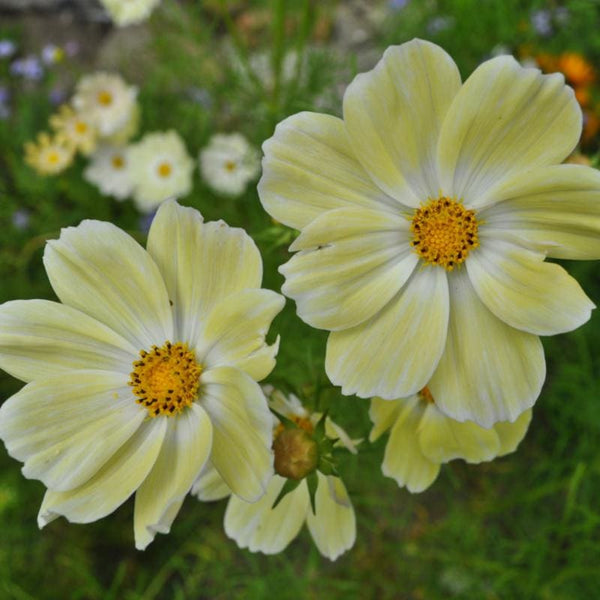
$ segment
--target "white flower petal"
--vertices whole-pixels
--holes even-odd
[[[38,524],[40,529],[59,516],[63,516],[73,523],[87,523],[95,521],[111,513],[128,499],[144,480],[154,464],[161,448],[166,430],[166,418],[156,418],[144,421],[127,443],[120,448],[92,479],[83,485],[70,491],[61,492],[47,491],[38,515]]]
[[[63,228],[59,239],[47,243],[44,255],[44,264],[53,289],[64,304],[76,308],[98,320],[119,333],[132,344],[140,350],[171,339],[173,331],[172,317],[165,285],[157,266],[145,250],[123,231],[110,223],[95,221],[84,221],[77,227]]]
[[[525,410],[533,405],[539,394],[545,377],[545,363],[542,345],[538,337],[510,327],[493,315],[479,299],[470,282],[466,271],[462,269],[453,272],[450,278],[450,319],[446,347],[435,372],[428,385],[439,409],[447,415],[459,421],[471,420],[488,429],[499,421],[514,421]]]
[[[210,454],[212,443],[212,428],[210,419],[206,413],[199,405],[194,403],[175,417],[164,417],[167,421],[167,431],[160,452],[152,469],[136,492],[134,518],[136,549],[144,550],[153,540],[157,532],[164,533],[168,532],[182,502],[200,473]]]
[[[177,339],[193,346],[197,340],[202,321],[216,304],[232,293],[248,288],[260,288],[262,276],[262,264],[259,252],[251,238],[241,229],[228,227],[223,221],[203,223],[201,215],[195,209],[179,206],[174,200],[162,203],[154,219],[148,237],[148,251],[157,263],[164,278],[175,316]]]
[[[403,406],[403,402],[398,400],[386,400],[376,397],[371,400],[369,412],[369,417],[373,423],[373,427],[369,435],[369,441],[373,442],[392,427],[396,421]]]
[[[230,497],[225,515],[224,526],[227,536],[235,540],[239,547],[248,549],[252,552],[261,552],[267,554],[274,554],[282,551],[298,534],[304,522],[309,506],[308,490],[304,481],[294,490],[286,495],[275,508],[271,508],[286,480],[276,474],[269,483],[265,495],[254,503],[249,503],[235,496]]]
[[[578,284],[561,266],[544,261],[545,255],[518,246],[492,234],[486,235],[481,232],[481,246],[470,254],[466,264],[470,280],[480,299],[497,317],[512,327],[538,335],[552,335],[573,330],[589,320],[594,305]]]
[[[258,192],[262,205],[270,215],[285,225],[300,229],[324,212],[337,208],[356,206],[395,212],[398,208],[397,203],[377,187],[355,158],[351,150],[343,122],[335,117],[322,114],[303,112],[286,119],[277,125],[274,135],[263,144],[263,173],[258,185]]]
[[[600,259],[600,171],[580,165],[567,164],[536,168],[516,175],[490,190],[490,198],[497,203],[480,213],[481,219],[485,221],[485,228],[491,232],[507,232],[520,234],[533,242],[545,245],[549,257],[575,259]]]
[[[266,289],[248,289],[230,295],[212,309],[206,320],[202,322],[195,351],[197,359],[204,364],[206,369],[218,366],[234,366],[246,372],[255,380],[261,380],[271,372],[275,365],[275,357],[278,347],[278,342],[268,347],[265,342],[265,337],[273,319],[283,308],[285,300],[281,295]]]
[[[205,371],[201,376],[200,404],[209,415],[213,426],[213,447],[211,457],[212,463],[233,493],[250,502],[254,501],[264,494],[268,482],[273,472],[273,458],[271,450],[272,436],[272,418],[265,398],[260,386],[243,371],[230,367],[219,367]]]
[[[449,307],[447,276],[445,269],[435,267],[415,270],[403,289],[377,315],[353,329],[331,332],[327,343],[326,370],[331,381],[336,385],[341,385],[343,395],[356,394],[361,397],[378,396],[387,399],[407,397],[424,387],[435,369],[445,344]]]
[[[146,411],[137,404],[122,374],[102,371],[65,371],[57,375],[30,383],[5,402],[0,409],[0,436],[4,441],[11,456],[24,462],[23,473],[26,477],[40,480],[49,488],[56,491],[70,490],[83,484],[98,472],[101,468],[135,432],[145,418]]]
[[[569,155],[579,140],[581,129],[581,112],[571,88],[564,85],[564,78],[561,74],[543,75],[536,69],[522,68],[511,56],[501,56],[482,63],[466,81],[447,112],[440,135],[438,153],[440,167],[441,187],[446,195],[462,199],[468,208],[481,208],[491,201],[489,193],[495,183],[523,171],[560,162]]]
[[[200,475],[195,482],[191,490],[191,494],[195,496],[200,500],[206,502],[220,500],[230,495],[231,491],[212,464],[209,459],[205,465]]]
[[[412,493],[420,493],[429,487],[438,476],[440,466],[426,457],[423,453],[418,439],[417,432],[424,410],[422,402],[418,396],[414,395],[410,398],[391,402],[399,404],[400,408],[397,418],[391,430],[389,439],[386,445],[382,469],[383,474],[396,480],[400,487],[405,487]]]
[[[78,310],[59,303],[43,300],[8,301],[0,306],[0,367],[15,377],[25,382],[51,376],[60,371],[79,369],[92,369],[116,371],[128,374],[132,369],[132,362],[138,358],[139,350],[113,330]]]
[[[296,300],[298,316],[313,327],[335,330],[350,328],[360,324],[378,312],[394,297],[410,276],[419,260],[409,245],[407,220],[401,216],[358,208],[345,208],[327,212],[308,225],[292,245],[290,251],[300,251],[278,270],[287,278],[281,292]]]
[[[500,448],[499,438],[494,429],[485,429],[472,422],[459,422],[445,415],[432,404],[428,404],[425,410],[419,425],[417,436],[423,455],[431,461],[437,463],[444,463],[457,458],[463,459],[471,463],[477,463],[491,460],[497,456]]]
[[[528,409],[519,416],[516,421],[512,423],[508,422],[499,422],[494,425],[494,429],[499,437],[500,445],[498,456],[502,456],[515,451],[517,447],[523,439],[528,429],[532,415],[531,409]]]
[[[436,160],[436,149],[439,133],[447,111],[461,84],[460,75],[454,62],[444,50],[429,42],[416,39],[401,45],[388,48],[380,61],[372,71],[357,76],[347,89],[344,98],[344,119],[354,152],[363,166],[381,189],[405,205],[415,207],[430,197],[437,197],[440,189]]]
[[[332,476],[326,476],[317,471],[318,484],[315,496],[315,514],[309,509],[307,513],[307,524],[312,537],[321,554],[334,561],[343,553],[353,546],[356,538],[356,524],[354,510],[344,485],[340,478]]]

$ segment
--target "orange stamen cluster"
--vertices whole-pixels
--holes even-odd
[[[172,344],[168,341],[161,347],[153,346],[149,353],[143,349],[140,353],[141,359],[133,363],[134,370],[130,374],[129,385],[133,387],[133,392],[137,397],[136,402],[146,407],[151,417],[161,415],[172,416],[179,413],[186,407],[191,405],[197,397],[199,385],[199,378],[203,368],[196,362],[194,353],[188,349],[187,345],[180,343]]]
[[[431,393],[431,392],[427,386],[425,386],[418,394],[420,399],[424,402],[430,404],[434,404],[434,399]]]
[[[446,197],[429,201],[415,211],[410,228],[413,235],[412,245],[414,250],[426,263],[441,266],[450,272],[457,265],[465,261],[468,253],[479,245],[478,236],[478,224],[473,210],[467,210],[461,203]]]

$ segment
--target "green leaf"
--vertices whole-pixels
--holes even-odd
[[[313,471],[311,474],[306,477],[306,481],[308,486],[310,500],[312,512],[316,515],[316,504],[315,497],[318,485],[318,479],[317,472]]]

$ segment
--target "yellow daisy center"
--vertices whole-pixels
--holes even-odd
[[[86,123],[82,121],[77,121],[75,127],[76,132],[79,134],[85,134],[87,131],[88,127]]]
[[[153,346],[149,352],[144,350],[140,351],[141,360],[133,362],[134,368],[130,375],[129,385],[133,387],[133,391],[137,398],[136,402],[146,407],[150,416],[155,417],[159,415],[173,416],[192,404],[196,398],[199,386],[199,378],[203,368],[196,361],[194,353],[188,349],[186,344],[180,343],[172,344],[168,341],[161,347]]]
[[[429,201],[415,211],[410,228],[413,235],[412,245],[414,250],[426,263],[441,266],[450,272],[457,265],[465,261],[470,251],[479,246],[478,235],[478,224],[473,210],[467,210],[461,203],[446,197]]]
[[[434,399],[428,387],[426,385],[418,394],[420,399],[424,402],[430,404],[434,404]]]
[[[101,90],[98,94],[97,97],[98,103],[104,106],[108,106],[112,104],[113,98],[111,93],[105,90]]]
[[[225,162],[225,169],[229,172],[233,172],[236,168],[236,163],[233,161],[229,160]]]
[[[172,170],[170,163],[166,162],[161,162],[157,168],[157,171],[160,177],[166,178],[167,177],[171,174]]]
[[[111,163],[113,168],[118,170],[123,168],[125,163],[124,164],[124,159],[119,155],[114,155],[111,160]]]
[[[54,151],[50,151],[47,156],[47,159],[50,164],[56,164],[59,162],[60,158],[58,152]]]

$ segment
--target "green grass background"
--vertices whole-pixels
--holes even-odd
[[[0,599],[60,598],[118,600],[166,598],[227,598],[520,599],[592,599],[598,597],[600,567],[600,315],[596,310],[588,323],[575,332],[544,340],[549,373],[528,434],[515,454],[478,466],[455,461],[443,467],[439,479],[424,493],[413,496],[380,474],[385,439],[363,444],[358,457],[346,456],[339,467],[356,508],[358,532],[356,546],[333,563],[321,557],[304,530],[283,554],[270,557],[241,550],[222,531],[225,502],[204,504],[188,497],[168,536],[159,535],[144,553],[134,550],[131,500],[101,522],[77,526],[59,518],[40,533],[35,520],[44,491],[43,484],[22,478],[19,464],[0,449]],[[211,3],[165,1],[148,26],[152,36],[140,68],[127,57],[113,66],[141,88],[142,131],[177,129],[195,155],[214,132],[241,131],[257,146],[271,134],[277,121],[305,108],[340,114],[336,90],[351,81],[362,50],[336,52],[335,41],[315,42],[313,32],[345,2],[236,2],[230,7],[233,18],[247,10],[267,11],[270,19],[258,42],[250,40]],[[0,301],[21,298],[54,298],[40,261],[45,239],[57,237],[60,228],[88,218],[111,220],[145,243],[140,217],[130,202],[120,204],[104,197],[82,179],[83,159],[58,178],[40,178],[23,164],[22,144],[44,128],[52,111],[46,92],[62,77],[77,79],[85,67],[68,63],[58,66],[36,87],[12,80],[5,63],[0,66],[0,80],[8,83],[13,94],[13,115],[0,123],[0,224]],[[577,50],[596,62],[600,54],[597,1],[546,2],[442,0],[410,3],[400,10],[387,12],[368,44],[379,50],[417,35],[441,44],[455,57],[464,77],[500,42],[515,51],[525,46],[552,52]],[[282,335],[278,364],[268,381],[324,409],[354,437],[368,437],[367,401],[343,396],[325,378],[323,364],[326,334],[309,328],[297,318],[290,300],[275,321],[270,336]],[[258,242],[265,264],[265,286],[279,291],[282,279],[276,268],[288,259],[287,246],[294,233],[274,224],[260,206],[254,185],[239,199],[225,199],[212,193],[195,173],[194,191],[181,202],[198,208],[208,220],[220,218],[246,229]],[[290,82],[275,76],[275,85],[265,88],[231,68],[222,58],[223,43],[234,36],[243,61],[255,51],[266,51],[276,74],[286,51],[295,49],[307,58]],[[600,270],[597,262],[564,263],[594,301],[600,303]],[[534,11],[562,8],[569,10],[569,21],[545,38],[530,25]],[[0,400],[11,396],[22,384],[0,372]],[[0,34],[27,43],[17,22],[0,26]],[[31,214],[27,230],[14,228],[11,218],[17,208]],[[212,100],[207,106],[190,101],[190,87],[202,88]],[[430,27],[433,18],[449,17],[452,27],[436,32]],[[386,2],[372,2],[374,8],[386,10]]]

